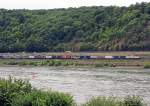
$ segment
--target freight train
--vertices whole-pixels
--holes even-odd
[[[111,60],[120,59],[141,59],[141,57],[137,56],[132,56],[134,55],[130,56],[102,56],[86,55],[71,55],[69,54],[55,55],[39,54],[24,54],[24,55],[22,54],[4,53],[2,54],[0,54],[0,59],[79,59],[83,60],[90,59],[113,59]]]

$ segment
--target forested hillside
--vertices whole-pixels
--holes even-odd
[[[41,10],[12,10],[0,9],[0,52],[18,52],[22,51],[33,52],[62,51],[70,50],[73,51],[80,51],[111,50],[117,51],[124,50],[150,50],[150,3],[143,3],[139,4],[133,5],[129,7],[112,7],[114,6],[106,7],[101,6],[97,7],[86,7],[63,9]]]

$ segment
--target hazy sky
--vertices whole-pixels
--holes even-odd
[[[73,7],[88,6],[101,6],[99,5],[107,6],[111,5],[124,6],[129,6],[131,4],[135,4],[137,2],[150,2],[150,0],[0,0],[0,8],[15,9],[24,9],[22,8],[29,9],[44,9],[61,8]]]

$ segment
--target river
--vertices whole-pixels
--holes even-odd
[[[44,90],[52,89],[57,91],[66,92],[72,94],[77,102],[78,103],[83,103],[88,100],[93,96],[112,96],[123,97],[129,95],[137,95],[143,98],[145,102],[149,104],[149,106],[150,106],[150,69],[130,68],[103,68],[75,67],[30,67],[10,66],[4,67],[0,66],[0,77],[3,78],[8,78],[9,75],[13,76],[17,78],[28,79],[34,87]]]

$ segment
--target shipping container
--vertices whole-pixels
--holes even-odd
[[[52,56],[45,56],[46,59],[52,59]]]
[[[71,59],[71,56],[69,55],[62,55],[61,58],[64,59]]]
[[[4,56],[0,56],[0,59],[4,58],[2,57]]]
[[[90,56],[80,56],[80,59],[90,59]]]
[[[90,56],[90,59],[98,59],[98,56]]]
[[[120,56],[112,56],[114,60],[115,59],[120,59]]]
[[[76,55],[70,57],[73,59],[80,59],[80,56],[74,56]]]
[[[98,59],[105,59],[105,56],[98,56]]]
[[[43,55],[35,55],[35,59],[44,59],[46,57]]]
[[[58,57],[56,56],[52,56],[52,59],[58,59]]]
[[[36,57],[34,56],[29,56],[29,59],[34,59]]]
[[[126,56],[120,56],[120,59],[126,59]]]
[[[113,59],[113,56],[105,56],[105,59]]]
[[[138,56],[126,56],[126,59],[140,59],[140,57]]]

